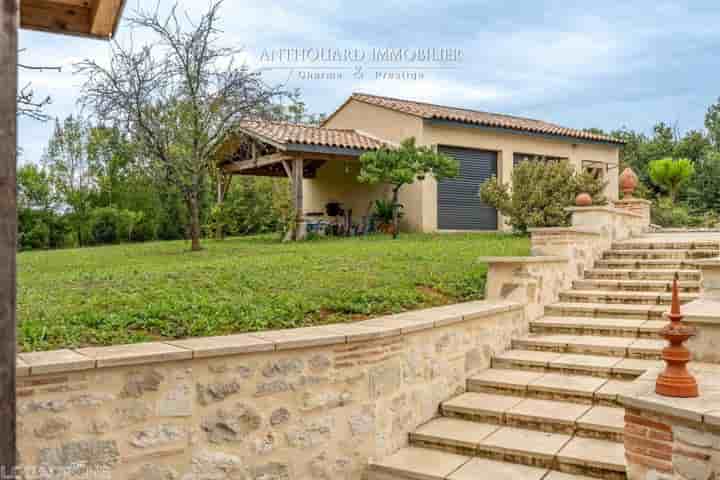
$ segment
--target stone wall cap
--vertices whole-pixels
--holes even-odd
[[[564,210],[573,213],[596,212],[604,212],[619,215],[638,218],[645,218],[640,214],[636,213],[626,210],[610,206],[606,206],[600,205],[601,206],[579,207],[568,207]]]
[[[16,360],[16,377],[26,377],[30,375],[30,368],[19,356]]]
[[[182,348],[165,343],[159,342],[147,343],[115,346],[82,348],[75,351],[79,354],[96,361],[96,367],[100,368],[135,365],[171,361],[192,359],[193,355],[192,350]]]
[[[217,337],[204,337],[162,342],[103,347],[92,347],[73,350],[61,350],[44,352],[22,353],[17,358],[17,377],[53,374],[97,368],[105,368],[184,360],[315,347],[360,342],[401,335],[487,317],[505,312],[524,311],[524,304],[515,302],[473,301],[463,303],[401,313],[353,323],[326,325],[285,330],[278,330]]]
[[[539,233],[563,233],[581,234],[599,236],[603,234],[596,229],[588,227],[571,226],[569,227],[552,227],[532,228],[527,230],[532,234]]]
[[[18,356],[30,370],[30,375],[39,375],[75,371],[87,370],[95,368],[96,364],[95,360],[71,350],[65,349],[60,350],[42,352],[22,353]]]
[[[696,398],[679,398],[665,397],[655,393],[655,380],[660,369],[650,370],[632,383],[638,387],[633,390],[619,395],[619,400],[624,406],[699,423],[705,423],[720,427],[720,388],[714,379],[720,374],[720,365],[695,362],[689,365],[691,371],[697,379],[699,384],[700,396]]]
[[[682,312],[684,316],[684,320],[689,323],[710,324],[720,325],[720,300],[717,300],[705,298],[700,298],[682,306]]]
[[[628,198],[626,199],[622,199],[613,201],[614,205],[621,204],[635,204],[652,205],[652,201],[640,198]]]
[[[512,264],[535,263],[560,263],[569,261],[568,257],[560,256],[531,256],[521,257],[480,257],[477,259],[477,263],[499,264]]]
[[[167,342],[167,344],[193,352],[193,358],[205,358],[238,354],[271,351],[275,350],[275,345],[271,342],[261,339],[249,334],[242,334],[240,335],[233,335],[213,337],[203,337]]]

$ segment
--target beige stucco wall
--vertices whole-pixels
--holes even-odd
[[[420,118],[356,101],[352,99],[346,106],[329,119],[325,126],[329,128],[350,129],[358,130],[379,138],[398,144],[405,139],[415,137],[419,144],[423,144],[423,122]],[[403,188],[400,193],[400,202],[404,207],[404,216],[401,223],[401,228],[413,231],[431,231],[435,228],[428,229],[424,228],[423,215],[426,211],[426,205],[435,201],[435,197],[431,201],[423,196],[430,192],[420,182]],[[320,182],[316,182],[314,186],[306,183],[307,192],[319,203],[325,203],[322,193],[310,192],[318,186]],[[359,202],[350,196],[351,202]]]
[[[419,118],[352,100],[326,123],[327,128],[341,128],[356,129],[395,143],[412,136],[416,138],[419,144],[435,146],[442,145],[482,149],[498,152],[498,170],[501,180],[509,182],[512,170],[514,153],[527,153],[568,158],[578,169],[584,161],[602,162],[608,165],[608,184],[606,195],[611,200],[618,199],[619,148],[611,145],[577,143],[515,133],[506,133],[462,126],[429,124]],[[401,201],[405,207],[404,227],[415,231],[432,232],[437,230],[437,183],[431,178],[404,188],[401,192]],[[320,175],[315,183],[306,182],[307,193],[314,199],[315,205],[329,202],[321,191]],[[351,197],[358,192],[352,191],[349,197],[352,203],[366,203]]]
[[[509,347],[512,338],[527,333],[528,326],[521,304],[473,302],[349,324],[180,342],[94,349],[36,354],[30,367],[23,366],[18,379],[18,449],[29,478],[58,479],[157,480],[362,480],[369,460],[383,458],[407,444],[407,434],[436,415],[440,403],[464,391],[467,377],[489,367],[491,357]]]
[[[305,212],[324,212],[326,204],[330,202],[339,202],[343,204],[345,209],[353,209],[353,222],[359,223],[363,216],[367,216],[371,211],[373,203],[376,199],[389,198],[390,194],[390,188],[384,185],[374,186],[359,183],[357,179],[359,172],[359,163],[355,161],[334,161],[330,160],[318,170],[317,177],[313,179],[305,179],[304,184],[305,191],[304,206]]]

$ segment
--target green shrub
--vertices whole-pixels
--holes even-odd
[[[705,221],[704,216],[696,216],[692,215],[687,207],[683,204],[674,202],[669,198],[661,198],[653,203],[651,211],[651,220],[653,224],[666,228],[698,227],[703,225]]]
[[[584,192],[591,195],[596,205],[607,203],[603,193],[606,183],[587,173],[576,173],[573,167],[566,161],[553,161],[547,162],[523,161],[514,168],[510,185],[502,183],[494,176],[480,187],[480,196],[483,202],[494,207],[506,217],[515,231],[525,233],[530,228],[564,226],[569,224],[570,214],[564,210],[574,204],[577,195]]]
[[[136,226],[142,219],[144,215],[140,212],[134,212],[127,210],[123,210],[112,207],[105,207],[93,210],[90,214],[89,225],[90,233],[93,243],[98,244],[109,244],[130,241],[132,241]]]

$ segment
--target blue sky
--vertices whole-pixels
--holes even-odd
[[[648,132],[656,121],[664,120],[683,130],[702,128],[705,109],[719,96],[720,2],[709,0],[682,2],[608,0],[603,2],[460,0],[433,1],[391,0],[342,1],[338,0],[226,0],[222,15],[225,44],[246,49],[242,59],[254,68],[277,67],[263,73],[269,83],[286,82],[289,87],[300,89],[311,113],[332,112],[353,90],[530,117],[578,128],[593,127],[611,129],[623,126]],[[75,63],[89,56],[105,62],[111,52],[107,43],[24,31],[20,36],[23,63],[63,66],[63,72],[20,72],[20,84],[31,82],[39,94],[50,94],[54,102],[46,111],[60,118],[78,111],[76,104],[83,78],[73,73]],[[462,59],[453,65],[404,63],[385,70],[363,64],[364,77],[358,78],[339,66],[357,68],[358,62],[307,65],[332,67],[324,73],[342,73],[342,79],[306,79],[302,73],[323,71],[316,69],[287,70],[287,63],[263,63],[263,53],[285,48],[322,49],[386,49],[450,48],[462,50]],[[18,127],[24,162],[40,159],[53,126],[23,119]],[[208,6],[204,0],[181,0],[180,6],[194,16]],[[132,33],[136,44],[152,39],[125,26],[117,37],[120,42],[128,42]],[[388,79],[383,73],[407,72],[423,78]],[[137,8],[139,0],[128,0],[127,15]],[[175,2],[160,0],[165,9]]]

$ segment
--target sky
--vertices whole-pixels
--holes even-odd
[[[681,130],[702,129],[705,111],[720,95],[720,3],[715,0],[664,1],[628,0],[584,1],[548,0],[506,1],[490,0],[361,0],[226,0],[222,8],[222,44],[244,49],[239,59],[261,72],[268,83],[299,89],[310,113],[332,113],[353,92],[363,92],[541,119],[569,127],[614,129],[624,127],[649,133],[656,122],[665,121]],[[24,31],[20,35],[21,63],[62,67],[62,72],[19,71],[21,86],[30,83],[39,95],[50,95],[53,102],[45,112],[59,118],[80,113],[77,102],[82,92],[83,77],[75,72],[74,64],[88,57],[107,64],[112,49],[107,42]],[[21,163],[40,160],[54,125],[21,118],[19,125]],[[116,41],[138,45],[154,41],[151,35],[122,25]],[[206,0],[180,0],[179,7],[190,19],[199,15],[209,6]],[[126,16],[133,15],[142,0],[127,0]],[[287,49],[305,54],[305,60],[287,59]],[[421,61],[417,51],[434,52],[434,59]],[[160,0],[160,8],[167,11],[175,1]],[[333,58],[320,58],[320,52],[335,53]],[[397,51],[403,54],[398,61],[391,55]],[[441,51],[454,53],[441,57]],[[374,61],[373,54],[385,61]]]

